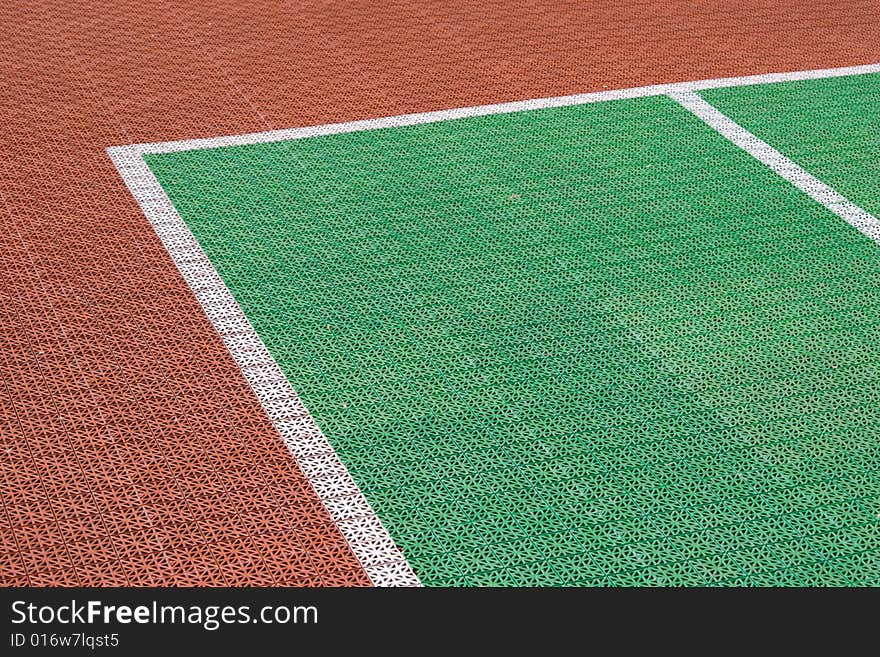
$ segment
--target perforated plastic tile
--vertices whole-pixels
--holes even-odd
[[[753,0],[695,5],[689,0],[629,3],[616,0],[566,3],[544,0],[333,2],[122,0],[0,2],[0,488],[0,585],[364,585],[370,580],[288,448],[106,153],[107,146],[233,134],[676,81],[855,65],[880,61],[876,0]],[[485,582],[500,573],[493,569],[473,578]],[[684,579],[696,576],[686,569],[671,568]],[[866,563],[859,557],[838,571]]]
[[[877,583],[874,539],[880,531],[880,482],[878,478],[880,247],[665,97],[656,97],[256,145],[147,156],[147,161],[221,276],[425,584],[658,584]]]

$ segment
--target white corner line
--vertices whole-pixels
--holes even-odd
[[[552,97],[393,116],[297,128],[282,129],[248,134],[141,144],[111,148],[133,148],[141,154],[157,154],[202,149],[276,142],[319,136],[378,129],[416,125],[457,119],[626,99],[709,89],[846,76],[880,72],[880,63],[855,66],[702,80],[654,85],[565,96]]]
[[[734,144],[761,162],[819,203],[869,237],[880,243],[880,221],[872,215],[856,205],[834,189],[821,181],[774,148],[735,122],[701,97],[692,91],[681,91],[668,94],[670,97]]]
[[[111,159],[197,299],[298,464],[375,586],[422,586],[419,580],[353,479],[307,410],[192,234],[175,209],[137,147],[116,147],[107,149]]]

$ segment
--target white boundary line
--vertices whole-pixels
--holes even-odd
[[[110,157],[234,359],[300,467],[374,584],[378,586],[419,586],[420,582],[343,464],[320,430],[194,237],[176,211],[137,147],[108,148]]]
[[[135,149],[142,154],[157,154],[202,149],[257,144],[368,130],[416,125],[456,119],[584,104],[708,89],[802,80],[828,78],[880,72],[880,63],[866,65],[806,71],[767,74],[655,85],[566,96],[553,97],[394,116],[340,123],[209,138],[138,144],[121,147]]]
[[[879,241],[878,221],[707,104],[716,115],[707,111],[694,91],[708,89],[876,73],[880,73],[880,63],[868,65],[665,84],[395,116],[340,123],[211,138],[107,147],[109,156],[244,375],[307,478],[376,586],[420,586],[419,580],[292,387],[143,159],[144,155],[302,139],[317,136],[414,125],[472,117],[660,95],[668,95],[857,228]]]
[[[701,97],[692,91],[670,93],[669,96],[706,123],[720,134],[761,162],[835,214],[849,223],[867,236],[880,243],[880,221],[871,214],[857,206],[831,187],[821,181],[774,148],[735,122]]]

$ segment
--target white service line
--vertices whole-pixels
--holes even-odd
[[[834,189],[821,181],[774,148],[735,122],[701,97],[692,91],[682,91],[667,94],[672,98],[730,141],[760,161],[825,207],[869,237],[880,243],[880,221],[872,215],[856,205]]]
[[[192,234],[175,209],[137,147],[115,147],[108,150],[110,157],[237,364],[298,464],[373,583],[378,586],[421,586],[420,582],[343,464],[307,410]]]
[[[393,116],[379,118],[228,136],[131,145],[140,152],[157,154],[202,149],[276,142],[326,135],[377,129],[408,126],[449,120],[592,103],[717,88],[837,77],[880,72],[880,63],[857,66],[680,82],[556,97],[552,97]]]

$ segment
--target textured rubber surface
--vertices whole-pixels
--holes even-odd
[[[664,96],[484,117],[275,143],[145,156],[148,163],[233,294],[425,584],[880,584],[880,452],[878,448],[880,384],[880,248]]]
[[[880,73],[832,80],[814,80],[762,86],[745,93],[730,89],[701,92],[702,96],[733,119],[875,216],[880,216]]]
[[[861,64],[880,60],[875,0],[804,3],[799,1],[718,3],[696,9],[691,2],[632,3],[482,2],[303,3],[100,0],[15,0],[0,4],[0,272],[0,432],[2,436],[0,582],[11,585],[238,584],[366,584],[365,576],[298,469],[105,153],[108,145],[228,134],[678,80]]]

